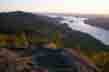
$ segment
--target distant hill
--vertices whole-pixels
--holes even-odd
[[[49,17],[42,14],[35,14],[27,12],[17,11],[15,12],[9,12],[5,13],[4,11],[4,13],[0,13],[0,32],[7,33],[13,33],[25,31],[30,31],[35,32],[40,31],[42,33],[46,33],[48,37],[48,33],[53,33],[57,32],[62,35],[62,41],[63,47],[70,48],[79,47],[85,49],[96,50],[94,49],[99,50],[103,50],[101,51],[106,50],[104,51],[109,50],[109,46],[107,46],[103,44],[98,40],[87,34],[77,31],[71,29],[65,24],[59,24],[57,23],[58,19],[54,19]]]
[[[85,17],[89,19],[85,21],[86,23],[94,26],[103,28],[109,30],[109,15],[104,15],[90,14],[76,14],[68,13],[70,14],[62,13],[45,13],[43,14],[53,15],[58,15],[62,16],[60,15],[70,16],[74,16]],[[42,14],[44,13],[40,13]]]
[[[91,25],[103,28],[109,30],[109,17],[96,17],[96,16],[92,18],[89,18],[89,20],[86,20],[86,23]]]

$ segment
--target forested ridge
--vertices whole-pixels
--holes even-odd
[[[11,33],[15,34],[23,32],[27,32],[27,35],[29,31],[29,35],[31,33],[34,38],[37,38],[38,36],[38,34],[40,38],[40,35],[44,37],[43,38],[41,36],[42,40],[44,38],[44,39],[49,40],[47,39],[51,40],[49,39],[56,41],[57,43],[60,47],[71,48],[79,47],[85,49],[83,48],[87,49],[87,48],[99,50],[101,49],[102,50],[108,50],[108,46],[106,46],[103,44],[98,40],[87,34],[77,31],[71,29],[66,25],[68,24],[58,24],[58,19],[54,19],[47,16],[42,15],[38,14],[34,14],[27,12],[18,11],[14,12],[10,12],[4,13],[0,13],[0,32],[3,33]],[[34,40],[33,37],[32,39]],[[36,35],[37,37],[35,37]],[[61,44],[58,44],[59,43]]]

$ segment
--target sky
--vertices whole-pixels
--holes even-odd
[[[64,13],[74,13],[89,14],[109,14],[109,0],[0,0],[0,12],[7,11],[14,11],[19,10],[31,12],[49,12]]]

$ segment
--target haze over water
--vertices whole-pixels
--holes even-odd
[[[85,23],[84,20],[88,20],[88,18],[83,18],[71,16],[59,16],[51,15],[50,17],[54,18],[58,17],[62,17],[64,19],[62,20],[58,21],[62,24],[66,23],[71,29],[72,27],[72,30],[75,30],[86,33],[101,41],[103,44],[108,45],[109,45],[109,37],[108,39],[109,35],[109,30],[106,30],[102,28],[93,26],[90,25]]]
[[[19,10],[17,11],[33,12],[41,12],[45,13],[43,12],[58,13],[70,13],[74,14],[72,13],[87,14],[98,14],[109,15],[109,1],[107,0],[0,0],[0,12],[15,11]],[[59,22],[64,22],[68,24],[68,26],[72,28],[72,29],[79,30],[79,31],[87,33],[96,38],[100,40],[104,43],[109,45],[109,40],[108,35],[109,37],[109,32],[108,30],[104,30],[104,29],[92,26],[89,25],[84,23],[84,21],[81,21],[80,18],[71,17],[67,17],[69,18],[66,18],[62,21]],[[74,20],[75,18],[75,21],[73,22],[69,22],[69,20]]]

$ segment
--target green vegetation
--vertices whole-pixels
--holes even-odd
[[[104,57],[105,59],[105,63],[109,62],[109,53],[108,55],[109,50],[109,46],[107,46],[103,44],[98,40],[87,34],[76,31],[71,29],[65,24],[56,24],[56,20],[51,19],[46,16],[35,15],[31,13],[18,12],[14,12],[10,13],[11,12],[7,13],[0,13],[0,48],[5,47],[13,46],[13,44],[18,48],[27,47],[32,44],[36,44],[41,41],[45,42],[46,41],[50,40],[55,42],[58,49],[59,48],[80,48],[82,53],[83,53],[87,56],[93,61],[97,64],[104,64]],[[105,55],[103,54],[106,53]],[[10,39],[11,37],[11,41]]]

